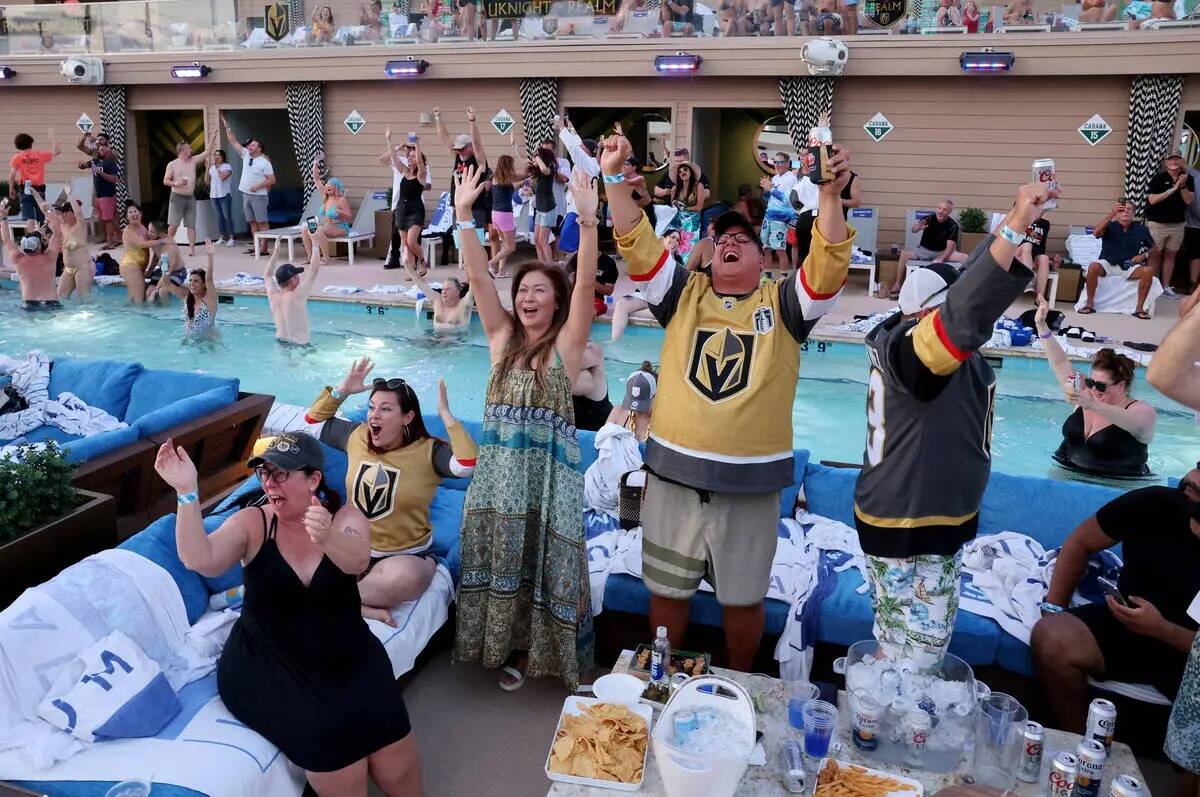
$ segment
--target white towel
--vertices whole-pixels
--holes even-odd
[[[355,286],[335,285],[327,285],[322,290],[323,293],[328,293],[342,295],[350,295],[361,292],[360,288]]]
[[[123,286],[125,283],[124,279],[118,275],[97,275],[94,279],[95,284],[102,286]]]
[[[237,272],[233,277],[218,281],[216,284],[220,287],[235,287],[239,286],[248,287],[256,287],[265,285],[264,277],[244,272]]]
[[[963,570],[966,575],[960,598],[960,609],[994,619],[1006,632],[1027,644],[1033,627],[1041,616],[1040,605],[1043,601],[1049,584],[1049,571],[1057,551],[1048,554],[1040,543],[1025,535],[1014,532],[1003,532],[974,538],[963,548]]]
[[[28,354],[25,361],[11,370],[11,385],[24,399],[28,405],[27,409],[0,415],[0,440],[13,440],[43,425],[45,416],[45,407],[49,400],[47,391],[50,371],[50,359],[38,350]]]
[[[128,424],[117,419],[102,409],[89,406],[73,393],[63,392],[53,401],[48,402],[45,406],[45,424],[56,426],[69,434],[85,437],[116,429],[127,428]]]
[[[597,458],[585,473],[585,507],[606,513],[614,518],[618,518],[620,480],[623,475],[642,468],[643,462],[636,437],[627,429],[615,423],[605,423],[595,435],[595,447],[598,452]]]
[[[403,294],[412,289],[410,287],[396,284],[377,284],[367,290],[368,293],[389,295],[396,294]]]

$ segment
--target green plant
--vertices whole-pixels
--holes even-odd
[[[986,233],[986,218],[984,213],[981,209],[973,207],[967,207],[960,212],[959,221],[962,233]]]
[[[16,458],[0,458],[0,543],[12,539],[45,521],[59,517],[75,508],[80,502],[71,481],[76,466],[67,462],[61,449],[52,440],[43,448],[20,446]]]

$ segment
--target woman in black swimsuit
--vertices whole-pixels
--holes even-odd
[[[1140,478],[1148,475],[1148,446],[1154,435],[1156,412],[1152,406],[1129,396],[1133,381],[1135,364],[1130,358],[1116,354],[1112,348],[1101,348],[1094,356],[1089,377],[1072,373],[1065,353],[1046,326],[1048,304],[1039,295],[1035,323],[1053,371],[1064,389],[1067,401],[1077,407],[1062,426],[1063,441],[1052,458],[1067,469],[1110,478]]]
[[[309,783],[320,797],[366,796],[368,776],[390,797],[421,794],[420,760],[402,696],[385,649],[363,621],[357,582],[370,563],[369,524],[361,512],[352,506],[341,507],[339,496],[324,483],[324,453],[316,439],[304,433],[287,433],[275,439],[263,454],[248,461],[262,483],[267,504],[242,509],[206,537],[199,506],[196,468],[182,448],[176,449],[170,438],[158,451],[155,470],[180,495],[176,532],[179,560],[201,576],[218,576],[240,561],[244,567],[245,603],[220,658],[217,672],[219,695],[234,717],[278,747],[293,763],[305,770]]]

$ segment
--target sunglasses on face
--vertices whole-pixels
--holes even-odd
[[[270,481],[279,484],[285,482],[290,476],[292,471],[277,469],[272,469],[261,466],[255,469],[255,476],[263,485]]]
[[[1110,385],[1107,383],[1093,379],[1089,377],[1084,380],[1085,385],[1090,389],[1093,389],[1100,393],[1104,393]]]
[[[717,245],[724,245],[732,243],[743,245],[751,243],[753,240],[749,235],[738,233],[720,236],[713,241]]]

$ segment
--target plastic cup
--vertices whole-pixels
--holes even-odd
[[[110,788],[104,797],[146,797],[150,794],[151,788],[150,784],[143,780],[128,780],[117,784]]]
[[[819,697],[819,690],[814,684],[804,681],[787,681],[788,711],[789,723],[794,732],[798,735],[802,734],[804,730],[803,710],[807,703]]]
[[[817,700],[810,700],[804,707],[802,712],[804,723],[804,746],[806,755],[815,759],[821,759],[828,755],[833,733],[837,723],[838,710],[835,706],[825,701]]]

